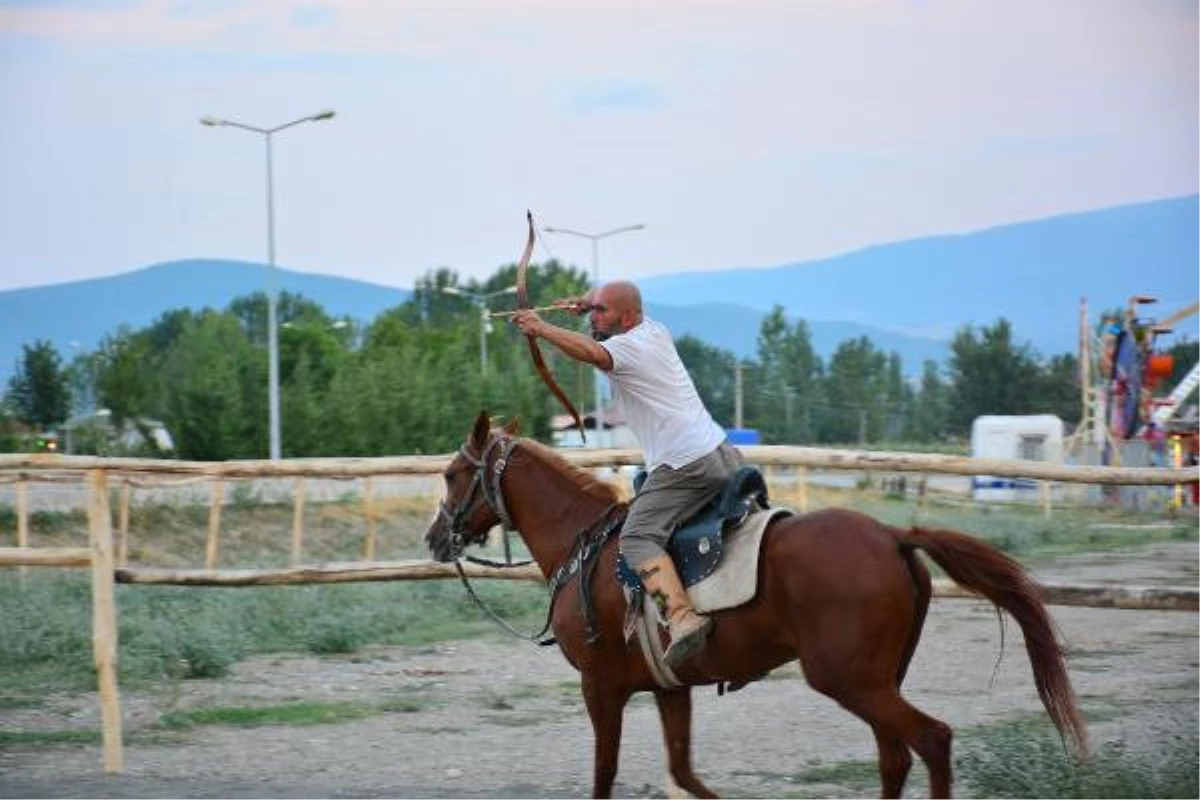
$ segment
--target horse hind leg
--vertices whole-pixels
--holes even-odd
[[[678,786],[697,798],[716,798],[716,794],[697,778],[693,771],[691,763],[691,722],[692,716],[691,693],[689,688],[667,690],[663,689],[655,690],[655,697],[661,721],[668,758],[668,768],[670,776]]]
[[[948,725],[918,710],[901,697],[897,691],[890,689],[864,695],[838,696],[834,698],[847,709],[867,722],[873,729],[879,749],[879,759],[881,778],[881,797],[899,797],[911,765],[910,749],[922,759],[929,772],[929,797],[949,797],[952,783],[951,751],[952,733]]]

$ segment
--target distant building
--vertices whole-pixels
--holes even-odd
[[[175,450],[173,438],[163,422],[147,417],[139,417],[125,420],[119,429],[112,423],[111,412],[107,409],[100,409],[93,413],[75,416],[68,420],[62,427],[65,444],[61,451],[67,454],[92,453],[135,453],[150,452],[164,454],[173,454]]]
[[[571,415],[563,414],[552,417],[553,445],[559,447],[613,448],[617,449],[638,448],[639,444],[625,421],[624,417],[613,405],[604,407],[602,415],[603,427],[599,432],[596,427],[596,414],[592,413],[581,413],[586,441],[584,442],[579,429]]]
[[[1064,464],[1064,422],[1054,414],[1016,416],[991,415],[978,417],[973,421],[971,436],[971,456],[975,458],[1014,459]],[[972,477],[973,496],[978,500],[1023,500],[1036,498],[1038,481],[1022,478],[1001,478],[993,476],[981,475]]]

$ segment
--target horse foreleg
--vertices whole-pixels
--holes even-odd
[[[704,798],[714,798],[718,796],[695,776],[691,763],[691,721],[692,717],[691,692],[689,688],[667,690],[659,689],[654,692],[662,724],[670,774],[677,785],[695,797]]]
[[[625,687],[614,686],[591,679],[584,673],[581,683],[582,692],[593,728],[595,741],[594,756],[593,797],[598,798],[611,797],[617,769],[623,719],[623,710],[631,694]]]

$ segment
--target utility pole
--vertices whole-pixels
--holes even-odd
[[[742,367],[741,360],[735,357],[735,423],[734,427],[739,430],[743,428],[743,390]]]
[[[606,231],[602,233],[590,233],[569,229],[546,227],[542,230],[550,233],[570,235],[590,240],[591,244],[593,279],[593,289],[598,290],[600,286],[599,240],[621,233],[642,230],[645,226],[639,223]],[[595,403],[594,418],[595,434],[594,439],[597,447],[602,446],[605,440],[602,395],[603,375],[597,368],[594,372],[594,383]]]

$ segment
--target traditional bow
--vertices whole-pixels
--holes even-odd
[[[539,374],[547,386],[572,416],[580,432],[582,440],[586,442],[586,435],[581,417],[565,393],[555,380],[545,363],[535,336],[527,333],[527,339],[532,359]],[[527,286],[527,270],[537,240],[531,211],[527,211],[528,237],[525,248],[517,267],[516,288],[516,300],[519,309],[532,309]]]

